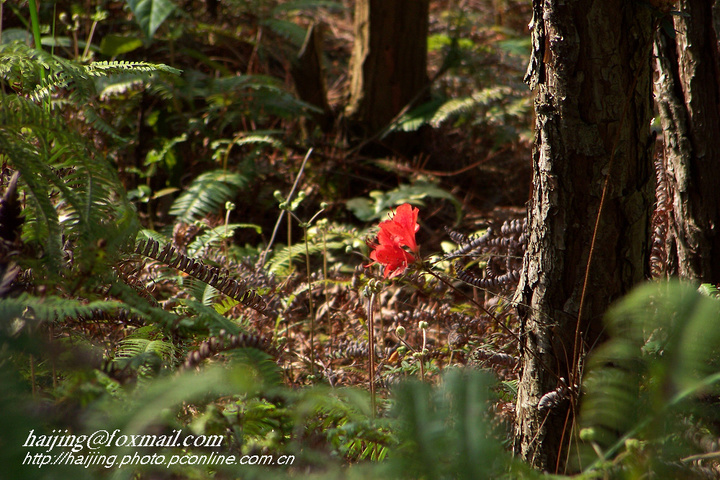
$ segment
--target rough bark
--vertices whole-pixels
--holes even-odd
[[[315,24],[309,28],[303,45],[297,57],[292,63],[291,72],[299,97],[304,101],[319,108],[322,112],[313,112],[313,119],[320,127],[323,132],[328,132],[332,126],[333,120],[333,114],[327,99],[327,94],[321,59],[322,59],[322,46],[323,26]]]
[[[355,40],[351,63],[350,101],[345,112],[355,136],[370,137],[385,128],[404,107],[418,96],[428,86],[427,65],[427,44],[429,0],[357,0],[355,8]]]
[[[718,284],[720,280],[720,190],[718,182],[718,169],[720,165],[720,59],[720,0],[682,0],[675,7],[684,14],[664,18],[668,28],[658,30],[655,43],[656,71],[655,94],[663,132],[664,155],[663,159],[672,198],[672,207],[667,245],[668,272],[685,278]]]
[[[551,472],[564,467],[573,415],[574,383],[580,380],[576,366],[601,337],[601,318],[609,304],[646,277],[652,178],[650,146],[652,21],[650,9],[640,3],[623,0],[534,0],[533,32],[533,55],[526,80],[536,89],[536,119],[533,158],[533,189],[528,212],[528,245],[516,298],[523,325],[521,335],[523,368],[519,386],[516,413],[515,451],[534,466]]]

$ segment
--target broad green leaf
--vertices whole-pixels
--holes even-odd
[[[111,57],[130,52],[142,46],[142,41],[138,38],[116,35],[107,35],[101,40],[100,50],[102,54]]]
[[[155,32],[159,27],[176,8],[175,4],[168,0],[127,0],[128,5],[135,16],[137,22],[146,38],[151,39]]]
[[[373,191],[369,193],[370,199],[359,197],[348,200],[345,205],[359,219],[366,222],[386,218],[391,209],[402,204],[407,203],[422,207],[425,205],[424,200],[431,198],[445,199],[450,201],[455,207],[458,220],[462,217],[461,205],[453,195],[434,184],[429,182],[420,181],[410,185],[402,185],[397,188],[387,192]]]

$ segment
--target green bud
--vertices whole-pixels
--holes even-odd
[[[637,451],[641,449],[641,444],[640,440],[634,438],[630,438],[625,441],[625,448],[629,451]]]
[[[428,329],[429,326],[427,321],[420,321],[418,324],[418,328],[422,330],[424,330]]]
[[[584,428],[580,430],[579,435],[580,439],[585,442],[589,441],[593,441],[595,437],[595,430],[592,428]]]
[[[400,338],[404,338],[406,334],[406,331],[404,327],[402,326],[398,326],[396,329],[396,335]]]

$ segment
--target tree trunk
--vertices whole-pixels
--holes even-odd
[[[658,73],[655,92],[663,132],[664,148],[663,163],[670,188],[669,229],[665,252],[669,261],[668,272],[682,277],[716,284],[720,283],[720,190],[718,182],[718,170],[720,166],[720,53],[720,0],[682,0],[675,7],[684,14],[665,18],[667,28],[658,30],[655,43],[656,68]],[[667,33],[675,29],[674,37]]]
[[[528,245],[516,298],[522,323],[521,344],[523,365],[516,408],[515,452],[538,468],[553,471],[564,468],[573,420],[582,359],[601,337],[602,316],[609,304],[646,277],[649,223],[652,193],[650,124],[652,116],[651,89],[652,16],[647,4],[622,0],[533,0],[533,54],[526,80],[535,91],[536,120],[533,159],[533,189],[528,211]]]
[[[315,122],[325,134],[330,131],[333,123],[333,114],[327,98],[327,94],[322,65],[322,41],[324,28],[322,24],[313,24],[308,30],[304,43],[296,59],[292,61],[291,72],[299,97],[304,101],[319,108],[322,112],[314,112],[312,115]]]
[[[355,8],[355,40],[351,63],[350,101],[345,111],[352,137],[366,138],[376,135],[384,129],[404,107],[418,98],[428,86],[427,65],[427,42],[429,15],[429,0],[357,0]]]

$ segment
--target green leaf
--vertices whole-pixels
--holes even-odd
[[[152,38],[155,32],[159,27],[176,8],[175,4],[168,0],[127,0],[128,5],[135,16],[138,23],[143,33],[148,39]]]
[[[130,52],[142,46],[142,41],[138,38],[116,35],[107,35],[101,40],[100,50],[103,55],[106,55],[111,57]]]
[[[321,8],[327,8],[325,9],[340,11],[346,9],[344,5],[336,1],[322,0],[296,0],[280,4],[273,8],[272,15],[277,16],[281,14],[291,14],[303,10],[308,11]]]
[[[359,197],[351,199],[346,202],[347,208],[353,212],[358,219],[366,222],[385,218],[392,208],[406,203],[424,207],[424,200],[428,198],[448,199],[455,206],[458,220],[461,216],[461,205],[453,195],[430,182],[419,181],[411,185],[402,185],[397,188],[387,192],[373,191],[369,193],[370,199]]]

